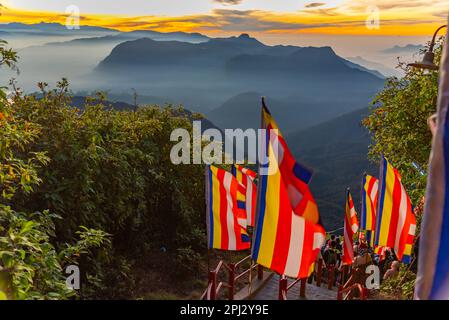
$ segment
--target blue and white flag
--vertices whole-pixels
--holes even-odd
[[[424,213],[421,228],[421,234],[418,263],[418,271],[415,290],[415,299],[449,300],[449,117],[448,109],[449,99],[449,49],[448,36],[447,34],[440,66],[440,79],[438,103],[438,127],[432,143],[432,150],[430,158]]]

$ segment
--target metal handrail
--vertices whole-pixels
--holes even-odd
[[[352,291],[353,290],[357,288],[360,294],[361,300],[366,300],[366,288],[364,288],[361,284],[357,283],[354,284],[346,288],[339,288],[337,299],[340,300],[348,300],[348,296],[349,298]],[[346,296],[343,296],[344,292],[345,293],[347,292]]]
[[[291,284],[287,286],[287,291],[289,290],[299,282],[301,281],[301,279],[297,279],[295,280],[291,283]]]
[[[251,255],[249,255],[247,256],[239,261],[240,262],[235,263],[235,265],[236,267],[248,260],[251,260]]]
[[[250,265],[248,269],[246,269],[242,272],[240,274],[236,274],[236,269],[242,265],[246,261],[251,259],[251,256],[247,256],[235,264],[228,264],[221,260],[220,260],[215,269],[209,272],[209,284],[207,288],[201,297],[202,300],[206,299],[215,300],[218,296],[222,288],[229,288],[229,299],[233,300],[234,296],[235,286],[235,282],[239,280],[250,273],[257,268],[258,274],[258,278],[261,279],[263,278],[263,271],[262,266],[258,264]],[[217,283],[217,276],[221,270],[226,269],[228,272],[228,281],[221,281]]]

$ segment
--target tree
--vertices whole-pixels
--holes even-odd
[[[369,156],[374,161],[378,161],[382,153],[399,171],[414,205],[418,203],[425,193],[427,165],[431,148],[431,134],[427,125],[427,118],[436,112],[436,103],[438,91],[438,71],[425,71],[407,66],[403,63],[399,63],[399,67],[405,71],[405,76],[401,78],[394,77],[387,79],[384,89],[377,95],[372,103],[371,113],[363,122],[372,134],[373,142],[370,147]],[[441,38],[436,47],[436,61],[440,61],[442,40]]]
[[[406,75],[402,78],[391,78],[387,79],[384,89],[377,95],[372,103],[371,114],[362,122],[372,133],[373,141],[370,147],[369,155],[373,161],[379,160],[382,154],[399,170],[404,184],[415,208],[415,214],[417,218],[417,229],[416,233],[418,236],[426,185],[428,162],[430,154],[432,136],[427,124],[427,118],[436,112],[438,89],[438,71],[426,71],[410,67],[403,63],[399,63],[399,68],[403,69]],[[416,275],[405,266],[397,279],[388,280],[382,285],[381,290],[387,297],[392,296],[412,300]],[[440,38],[435,49],[437,65],[441,58],[443,38]]]
[[[57,250],[51,240],[55,235],[55,227],[54,220],[61,218],[47,211],[28,213],[15,211],[10,204],[16,196],[28,197],[42,181],[38,176],[38,170],[48,164],[49,159],[44,151],[31,150],[27,148],[38,139],[41,133],[41,126],[17,115],[18,110],[7,98],[3,88],[0,88],[0,299],[63,299],[75,296],[76,292],[67,287],[63,267],[66,263],[77,263],[77,258],[80,254],[89,253],[90,248],[102,246],[107,241],[107,234],[102,231],[84,228],[77,232],[78,241],[73,245],[65,243],[61,250]],[[16,53],[5,47],[7,43],[0,41],[0,66],[14,67],[17,60]]]

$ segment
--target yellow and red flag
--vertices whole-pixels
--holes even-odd
[[[316,203],[312,196],[307,184],[311,177],[311,172],[296,162],[293,157],[273,118],[264,104],[262,110],[262,128],[266,129],[265,150],[268,162],[260,165],[259,171],[257,220],[254,235],[252,257],[256,262],[273,270],[280,274],[296,278],[303,278],[308,277],[318,254],[325,240],[325,230],[319,223],[319,216]]]
[[[239,214],[237,208],[237,196],[238,182],[233,175],[225,170],[212,166],[206,166],[206,197],[207,209],[206,209],[208,241],[208,248],[213,249],[229,250],[233,251],[250,249],[250,239],[244,227],[238,222]]]
[[[388,247],[394,250],[398,260],[403,260],[404,254],[408,255],[414,238],[416,226],[416,220],[412,210],[411,202],[401,181],[401,177],[398,171],[383,157],[380,170],[379,189],[379,200],[376,224],[376,232],[375,245]]]
[[[370,246],[374,248],[374,236],[376,217],[376,211],[378,200],[378,187],[379,181],[375,177],[365,174],[363,178],[362,186],[361,199],[362,207],[361,218],[361,222],[360,229],[366,231],[366,239]]]
[[[246,216],[246,225],[249,226],[254,227],[255,223],[255,216],[257,196],[257,187],[255,181],[257,174],[253,171],[247,168],[245,168],[239,165],[233,165],[231,172],[236,178],[239,183],[237,198],[238,208],[242,215]]]
[[[353,243],[354,234],[358,232],[359,225],[356,212],[354,206],[353,200],[351,195],[349,189],[347,191],[345,211],[344,226],[344,248],[342,260],[344,264],[348,265],[352,264],[354,258]]]

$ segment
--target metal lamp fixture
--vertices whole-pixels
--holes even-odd
[[[434,34],[428,50],[425,54],[422,61],[420,62],[413,63],[409,64],[409,66],[422,69],[434,70],[438,70],[438,66],[436,65],[434,61],[435,57],[434,48],[436,40],[437,35],[440,30],[448,26],[446,25],[442,25],[444,26],[441,26],[436,30]]]

